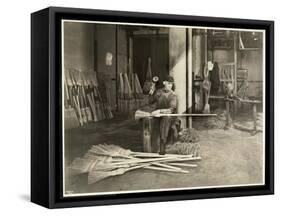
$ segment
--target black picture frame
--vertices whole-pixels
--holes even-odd
[[[245,196],[274,194],[274,22],[270,21],[191,16],[145,13],[69,8],[50,7],[31,14],[31,20],[31,201],[48,208],[55,208],[102,205],[132,203],[181,200]],[[62,155],[61,148],[62,136],[60,128],[62,127],[62,117],[60,112],[62,104],[61,99],[61,36],[60,19],[67,19],[121,22],[178,25],[241,28],[251,28],[264,29],[266,37],[265,63],[266,71],[265,78],[266,90],[265,113],[266,117],[265,134],[266,141],[265,152],[265,185],[259,186],[248,186],[220,188],[182,190],[159,192],[136,193],[80,197],[71,197],[63,198],[62,193],[62,164],[61,159]]]

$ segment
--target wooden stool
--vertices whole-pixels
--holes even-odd
[[[146,152],[159,152],[160,140],[160,134],[159,129],[160,131],[159,124],[159,118],[147,117],[142,119],[143,132],[142,137],[143,135],[143,151]]]

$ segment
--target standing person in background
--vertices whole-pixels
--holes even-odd
[[[214,62],[214,64],[212,70],[210,72],[210,77],[211,87],[210,91],[211,95],[217,95],[218,93],[218,91],[220,87],[220,83],[219,70],[219,66],[217,62]]]

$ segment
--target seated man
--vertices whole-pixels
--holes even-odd
[[[159,124],[159,131],[157,126],[152,128],[157,128],[158,132],[160,136],[160,154],[165,154],[165,146],[169,138],[173,138],[173,137],[177,136],[177,129],[176,125],[179,124],[177,118],[169,116],[168,114],[176,113],[177,109],[177,97],[173,90],[174,80],[172,76],[167,76],[163,82],[164,88],[153,91],[150,91],[151,95],[150,94],[149,102],[148,106],[141,108],[142,111],[149,112],[154,118],[153,124]],[[159,117],[159,114],[167,114],[167,116],[163,116]]]

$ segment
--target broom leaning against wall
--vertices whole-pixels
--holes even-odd
[[[78,88],[78,96],[81,112],[84,125],[85,124],[89,121],[88,120],[86,110],[86,106],[84,98],[83,86],[82,79],[82,70],[78,69],[80,70],[75,70],[76,80],[76,81]]]
[[[71,89],[72,93],[70,94],[72,94],[73,102],[75,109],[76,110],[80,125],[81,127],[83,124],[83,120],[80,106],[79,99],[78,87],[74,76],[74,72],[73,70],[69,70],[69,76],[72,84],[72,88]]]
[[[64,76],[64,113],[65,129],[67,129],[79,127],[79,123],[78,118],[73,107],[72,90],[71,92],[72,85],[69,77],[68,72],[66,69]]]
[[[83,102],[86,116],[87,120],[87,122],[93,121],[93,116],[90,108],[90,104],[87,98],[86,91],[86,87],[87,85],[85,77],[85,72],[80,74],[81,76],[81,86],[83,97]]]
[[[92,81],[91,79],[93,85],[92,88],[92,96],[95,102],[96,109],[99,122],[100,121],[105,119],[105,115],[103,106],[101,98],[99,93],[98,86],[97,72],[94,72],[91,77]]]

